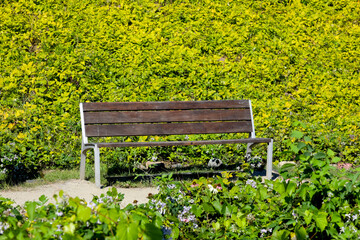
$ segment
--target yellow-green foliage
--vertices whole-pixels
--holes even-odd
[[[360,80],[360,4],[358,0],[271,0],[265,1],[243,0],[161,0],[157,1],[145,0],[132,1],[122,0],[2,0],[0,6],[0,153],[4,156],[11,152],[42,166],[78,164],[80,144],[79,102],[90,101],[144,101],[177,100],[252,99],[258,137],[273,137],[276,142],[276,158],[285,147],[283,142],[289,134],[292,122],[299,120],[307,124],[308,128],[304,130],[323,148],[328,147],[346,157],[347,161],[354,161],[359,158]]]

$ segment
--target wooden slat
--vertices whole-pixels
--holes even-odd
[[[95,137],[118,136],[137,136],[160,135],[171,135],[194,134],[227,133],[248,133],[252,131],[252,126],[251,121],[245,121],[241,122],[214,122],[192,123],[180,123],[158,124],[133,124],[111,125],[85,125],[87,137]]]
[[[109,112],[84,112],[85,124],[103,124],[126,123],[145,123],[168,122],[189,122],[212,121],[224,121],[251,120],[251,114],[249,109],[228,109],[226,110],[192,110],[170,111],[143,111]]]
[[[125,111],[156,110],[171,110],[194,109],[219,109],[242,108],[249,108],[249,100],[218,100],[214,101],[181,101],[159,102],[115,102],[111,103],[107,102],[83,103],[83,108],[84,112],[89,111]]]
[[[215,140],[211,140],[189,141],[176,141],[154,142],[129,142],[107,143],[97,143],[98,147],[102,148],[107,147],[143,147],[150,146],[148,147],[163,146],[182,146],[199,145],[220,144],[226,144],[247,143],[268,143],[272,140],[269,138],[246,138],[244,139],[235,139]]]

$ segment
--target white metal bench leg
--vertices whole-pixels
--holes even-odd
[[[81,152],[80,168],[80,179],[83,180],[85,179],[85,173],[86,157],[86,152],[82,147]]]
[[[253,144],[254,143],[248,143],[247,146],[245,155],[245,159],[248,158],[252,157],[251,156],[252,149],[251,148]]]
[[[267,179],[272,179],[272,166],[273,150],[273,141],[271,138],[271,142],[268,143],[267,152],[267,160],[266,175]]]
[[[100,188],[101,187],[100,172],[100,153],[99,149],[97,145],[95,145],[94,150],[95,166],[95,182],[96,186]]]

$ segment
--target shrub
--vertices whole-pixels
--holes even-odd
[[[5,0],[0,3],[0,13],[2,17],[0,37],[0,148],[4,158],[9,148],[18,153],[20,158],[32,161],[40,167],[71,167],[79,164],[80,146],[79,102],[92,101],[145,101],[176,100],[252,99],[258,137],[273,137],[275,141],[275,158],[279,158],[294,120],[306,122],[308,126],[307,132],[315,141],[320,150],[331,148],[350,162],[357,161],[359,148],[359,59],[358,55],[359,37],[359,10],[358,1],[350,0],[331,2],[322,0],[304,1],[189,1],[95,1],[91,0],[77,1],[69,0],[21,1]],[[140,161],[147,159],[147,149],[135,150]],[[164,155],[176,159],[181,159],[183,155],[170,152]],[[113,160],[116,156],[107,154],[104,159]],[[202,159],[190,152],[189,158]],[[163,155],[162,150],[156,150],[155,155]],[[26,156],[30,150],[35,157]]]
[[[190,182],[173,181],[169,175],[158,178],[159,193],[150,197],[149,203],[136,205],[130,204],[121,210],[120,203],[124,197],[114,188],[98,198],[96,195],[90,203],[78,198],[68,198],[61,192],[56,196],[57,204],[46,204],[47,199],[43,196],[36,202],[27,202],[24,207],[14,207],[9,199],[0,198],[0,239],[11,239],[16,236],[22,239],[51,239],[55,238],[70,239],[193,239],[256,239],[260,238],[283,239],[351,239],[360,237],[360,197],[359,172],[337,172],[331,163],[340,161],[330,149],[325,153],[314,150],[311,140],[300,132],[294,131],[289,142],[289,152],[295,156],[298,165],[289,171],[282,170],[282,176],[274,180],[263,180],[259,177],[252,178],[245,173],[239,173],[234,180],[234,173],[224,172],[222,177],[197,179]]]

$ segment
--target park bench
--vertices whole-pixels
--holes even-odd
[[[251,104],[251,100],[217,100],[215,101],[180,101],[158,102],[96,102],[80,103],[80,109],[82,133],[82,143],[80,169],[80,179],[85,179],[86,152],[91,149],[94,149],[95,172],[95,182],[98,187],[101,187],[100,178],[100,153],[99,148],[122,147],[168,146],[222,144],[236,144],[240,143],[247,144],[246,155],[250,154],[252,146],[259,143],[267,143],[267,154],[266,177],[272,179],[272,162],[273,140],[270,138],[256,138]],[[209,134],[219,134],[222,133],[249,133],[249,138],[204,140],[192,141],[164,141],[134,142],[113,142],[109,143],[101,142],[89,142],[89,138],[100,137],[147,136],[172,135]]]

